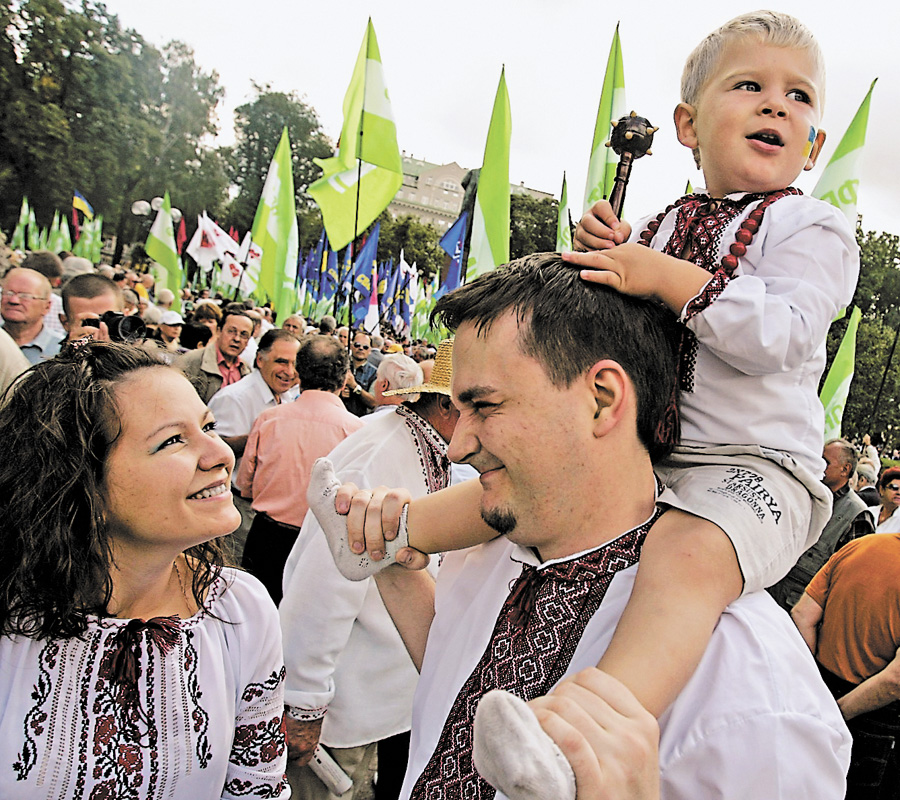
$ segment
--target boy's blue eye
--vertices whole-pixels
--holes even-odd
[[[760,92],[760,85],[753,81],[742,81],[735,86],[736,89],[740,89],[745,91],[756,92]]]
[[[806,103],[811,103],[810,97],[807,93],[802,90],[797,89],[792,91],[788,92],[788,97],[799,102]]]

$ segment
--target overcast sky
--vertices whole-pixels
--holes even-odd
[[[341,0],[337,2],[205,0],[105,0],[121,21],[158,46],[176,38],[192,46],[203,69],[217,71],[227,93],[218,113],[221,142],[233,141],[233,109],[253,97],[252,82],[296,93],[317,110],[325,133],[336,141],[342,124],[341,107],[369,15],[377,34],[402,151],[436,163],[454,161],[467,168],[479,167],[501,66],[505,64],[513,119],[509,180],[558,195],[565,169],[573,217],[580,216],[584,182],[605,64],[616,22],[620,22],[628,106],[660,126],[651,155],[635,164],[624,215],[631,219],[658,210],[683,192],[687,180],[702,185],[689,151],[678,144],[671,121],[684,59],[704,35],[732,17],[759,6],[733,0],[651,1],[619,3],[578,0],[444,0]],[[796,2],[791,0],[772,7],[797,16],[811,28],[824,50],[828,74],[825,112],[821,126],[829,136],[817,168],[796,181],[801,190],[810,191],[875,77],[880,78],[873,95],[859,196],[864,229],[900,233],[900,175],[897,150],[890,142],[900,110],[898,35],[900,6],[881,0]]]

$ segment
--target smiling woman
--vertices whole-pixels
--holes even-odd
[[[34,367],[12,388],[0,413],[7,453],[0,464],[0,729],[0,792],[2,798],[113,798],[284,796],[283,663],[277,613],[265,592],[251,576],[224,567],[216,538],[231,532],[240,522],[229,488],[234,455],[216,434],[214,418],[185,378],[138,347],[90,342]]]

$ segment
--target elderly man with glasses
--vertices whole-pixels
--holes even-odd
[[[24,268],[13,268],[6,275],[3,281],[0,302],[0,315],[2,326],[19,347],[31,365],[53,357],[59,352],[62,337],[48,328],[44,323],[44,316],[50,309],[51,286],[47,278],[35,270]]]

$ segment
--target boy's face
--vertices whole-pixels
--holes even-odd
[[[767,45],[754,37],[732,40],[724,48],[718,65],[702,90],[696,106],[680,104],[674,114],[680,143],[692,148],[699,147],[707,189],[714,198],[734,192],[761,192],[778,190],[789,186],[803,170],[812,168],[826,136],[818,130],[821,102],[815,64],[808,51]]]

